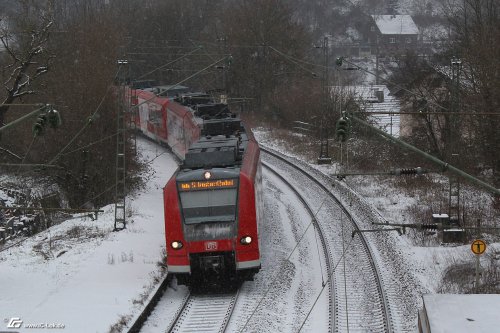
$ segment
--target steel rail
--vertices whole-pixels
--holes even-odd
[[[384,323],[385,331],[389,333],[393,333],[393,325],[391,312],[388,297],[382,285],[382,280],[379,267],[377,262],[374,258],[374,254],[365,237],[362,233],[358,233],[361,241],[370,259],[370,265],[373,269],[375,278],[377,282],[377,287],[382,303],[381,305],[384,317]],[[269,149],[261,146],[260,150],[282,161],[303,174],[327,193],[339,206],[349,219],[356,230],[360,230],[359,225],[345,206],[341,202],[327,187],[308,172],[298,166],[280,154]]]
[[[312,222],[320,237],[325,258],[326,263],[327,275],[329,278],[333,271],[333,265],[331,261],[332,256],[331,251],[326,240],[325,234],[321,226],[316,219],[315,214],[310,206],[296,188],[280,174],[268,164],[264,162],[261,162],[263,166],[271,172],[290,188],[294,193],[299,200],[303,205],[312,219]],[[329,328],[329,332],[335,332],[335,326],[334,317],[335,319],[336,298],[332,297],[332,292],[334,289],[334,279],[330,279],[326,282],[329,283]]]
[[[165,274],[155,290],[140,313],[133,318],[132,323],[127,331],[129,333],[137,333],[139,332],[149,316],[158,303],[171,280],[172,276],[168,274]]]
[[[193,332],[200,332],[198,331],[209,332],[224,333],[229,323],[230,318],[233,312],[239,294],[239,290],[231,294],[219,294],[197,295],[189,294],[184,303],[176,315],[174,320],[166,331],[171,333],[178,332],[185,332],[186,328]]]

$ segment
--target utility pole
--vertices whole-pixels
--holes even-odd
[[[378,85],[380,84],[379,79],[379,58],[380,54],[379,43],[379,37],[377,34],[376,41],[376,60],[375,75],[376,85]],[[392,130],[392,126],[391,124],[391,128]]]
[[[115,212],[114,231],[122,230],[126,228],[126,209],[125,205],[126,187],[125,179],[126,179],[125,159],[126,145],[126,131],[124,115],[125,117],[125,79],[120,79],[120,97],[121,101],[117,117],[117,129],[116,152],[116,162],[115,179],[116,183],[115,190]],[[118,66],[128,66],[128,61],[126,60],[118,60]]]
[[[451,61],[452,76],[451,99],[451,113],[449,117],[448,132],[449,138],[448,136],[449,154],[448,159],[450,164],[460,167],[459,163],[460,161],[459,154],[460,132],[457,128],[459,125],[456,113],[460,112],[460,95],[459,91],[460,87],[460,72],[462,65],[461,60],[454,58]],[[460,218],[460,183],[459,178],[454,174],[449,175],[449,220],[451,225],[460,226],[462,222]]]
[[[221,91],[218,97],[220,102],[223,103],[228,103],[228,99],[227,76],[229,67],[231,64],[232,58],[233,57],[229,56],[223,65],[220,65],[216,67],[222,70],[222,86]],[[227,41],[228,37],[224,36],[217,39],[218,42],[223,42],[223,54],[226,55],[228,54],[228,48]]]
[[[328,144],[328,126],[327,122],[329,109],[330,100],[329,81],[329,73],[328,69],[329,63],[329,48],[328,37],[324,36],[322,49],[323,48],[325,67],[323,80],[322,80],[323,104],[323,110],[321,119],[320,130],[320,153],[318,159],[318,164],[331,164],[331,158],[329,157]]]

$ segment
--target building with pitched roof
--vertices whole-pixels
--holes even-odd
[[[371,21],[365,26],[363,34],[364,36],[364,42],[371,46],[371,53],[381,56],[391,56],[404,53],[408,50],[416,50],[419,44],[419,30],[410,15],[371,15]]]

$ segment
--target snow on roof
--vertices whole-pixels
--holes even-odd
[[[365,112],[369,113],[372,112],[379,112],[400,113],[400,103],[390,92],[386,85],[364,85],[362,86],[349,86],[344,88],[349,90],[360,103]],[[400,136],[400,114],[373,114],[371,117],[382,130],[393,136],[398,137]],[[378,101],[377,92],[383,92],[383,102]]]
[[[500,307],[500,295],[494,294],[470,294],[466,295],[446,294],[428,294],[423,296],[426,313],[430,323],[431,332],[452,332],[456,333],[465,332],[497,332],[500,325],[500,316],[498,316]]]
[[[372,15],[372,19],[373,18],[378,28],[382,34],[397,34],[401,35],[414,34],[418,34],[419,31],[416,25],[410,15]]]

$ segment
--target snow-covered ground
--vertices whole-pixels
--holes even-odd
[[[163,148],[149,141],[138,140],[139,149],[145,161],[149,161],[151,166],[146,187],[128,201],[129,222],[126,231],[112,232],[114,216],[113,206],[107,206],[96,222],[87,217],[69,220],[0,253],[0,331],[7,330],[7,326],[22,321],[21,327],[10,331],[27,332],[47,332],[60,331],[63,325],[66,332],[108,332],[113,325],[123,322],[137,314],[163,272],[157,265],[164,254],[164,237],[162,187],[177,167],[175,159]],[[261,242],[264,267],[253,282],[246,283],[242,288],[247,297],[235,308],[235,318],[242,319],[230,323],[230,331],[239,330],[248,313],[262,301],[248,327],[262,332],[289,331],[299,327],[321,285],[318,281],[317,268],[318,262],[308,256],[316,252],[302,249],[299,256],[292,256],[289,261],[285,261],[303,227],[296,220],[308,219],[296,211],[298,204],[291,194],[281,188],[269,174],[265,172],[266,208],[268,215],[265,226],[261,230]],[[391,233],[375,236],[379,245],[384,241],[398,256],[400,268],[415,278],[416,289],[410,291],[405,284],[399,292],[413,296],[413,304],[406,310],[415,317],[403,319],[416,329],[415,304],[420,304],[420,294],[437,292],[443,276],[450,265],[458,263],[470,263],[473,259],[469,245],[451,247],[431,246],[416,246],[406,237]],[[363,194],[357,199],[372,206],[373,210],[392,222],[398,217],[397,212],[416,200],[386,187],[386,191],[380,192],[376,181],[368,181],[363,188],[361,182],[352,185]],[[324,300],[314,310],[312,315],[303,331],[321,331],[327,321],[327,306]],[[165,311],[174,308],[186,290],[173,285],[162,300]],[[284,147],[262,129],[255,133],[260,142],[284,152]],[[280,269],[290,273],[286,279],[276,279],[275,284],[283,288],[270,288],[269,295],[264,295],[269,284]],[[482,256],[482,265],[486,265],[488,259],[500,252],[500,243],[488,244],[487,256]],[[314,166],[326,174],[335,172],[335,166]],[[147,332],[154,332],[163,325],[150,325]],[[399,275],[394,275],[394,284],[398,283]],[[28,328],[28,325],[38,325],[38,329]]]
[[[177,168],[176,162],[165,149],[147,141],[138,140],[139,149],[145,161],[151,161],[151,175],[143,192],[131,198],[127,203],[130,215],[126,231],[112,232],[114,221],[114,205],[107,206],[95,222],[87,217],[70,220],[40,233],[23,243],[0,253],[0,331],[6,329],[12,318],[18,318],[23,322],[18,332],[43,332],[60,331],[63,325],[66,332],[106,332],[120,320],[137,312],[143,301],[162,273],[157,264],[164,254],[164,234],[162,189],[166,181]],[[39,329],[27,328],[33,324]]]
[[[443,292],[443,278],[451,267],[463,264],[468,267],[474,267],[475,255],[471,252],[470,244],[441,246],[434,236],[425,236],[420,232],[421,238],[425,240],[426,237],[432,241],[422,241],[423,245],[416,245],[414,240],[407,235],[399,236],[393,231],[386,233],[378,233],[373,239],[381,252],[388,255],[381,260],[387,260],[387,256],[391,253],[396,256],[395,266],[394,271],[403,270],[410,280],[406,281],[402,280],[400,274],[395,274],[393,278],[395,284],[402,294],[408,295],[412,300],[407,306],[407,311],[412,317],[402,319],[407,327],[409,332],[416,331],[416,307],[422,304],[421,296],[427,293],[431,294]],[[346,179],[342,182],[346,187],[354,190],[356,198],[341,198],[345,203],[356,202],[363,203],[373,211],[371,215],[380,217],[378,222],[407,223],[429,222],[411,220],[409,216],[404,217],[404,212],[419,202],[419,197],[412,191],[405,192],[392,184],[393,180],[383,180],[370,176],[360,176]],[[306,160],[303,156],[295,155],[288,150],[286,139],[277,140],[271,131],[264,129],[259,129],[254,131],[259,142],[283,153],[303,161]],[[488,249],[485,254],[481,256],[481,266],[485,269],[493,265],[500,266],[500,244],[497,237],[491,237],[484,235],[487,239]],[[463,195],[470,204],[475,200],[486,209],[491,206],[490,196],[476,192],[463,191]],[[338,172],[342,169],[337,163],[330,165],[311,165],[328,176]],[[465,280],[473,280],[474,270],[469,270]],[[489,212],[488,216],[500,222],[500,217]],[[352,212],[359,215],[363,219],[364,212]],[[408,282],[412,282],[413,286],[408,289]],[[378,227],[368,225],[367,228],[373,229]]]
[[[319,257],[315,242],[314,228],[310,227],[311,218],[304,210],[301,203],[283,183],[269,171],[263,170],[264,186],[265,218],[259,227],[262,268],[253,281],[245,282],[242,286],[227,331],[232,332],[295,332],[304,324],[303,332],[324,332],[328,330],[328,292],[322,292],[322,278],[326,279],[324,256]],[[156,332],[165,331],[178,311],[188,291],[184,286],[176,286],[174,280],[145,324],[141,332]],[[319,301],[314,305],[317,297]]]
[[[71,332],[108,332],[112,326],[118,327],[137,314],[163,272],[157,265],[164,254],[164,234],[162,188],[177,166],[175,160],[165,149],[145,140],[138,140],[139,147],[143,160],[150,161],[151,168],[146,188],[127,202],[130,215],[126,231],[112,232],[114,217],[114,205],[106,206],[96,222],[87,217],[69,220],[0,253],[0,285],[5,286],[0,293],[0,313],[4,322],[0,324],[0,331],[22,321],[19,332],[49,332],[65,330]],[[292,331],[301,326],[322,288],[321,281],[322,267],[315,248],[308,245],[316,240],[312,228],[306,235],[306,239],[289,258],[298,237],[302,235],[310,218],[296,208],[301,205],[288,189],[282,190],[276,179],[265,173],[266,220],[260,228],[263,268],[254,281],[245,283],[228,331],[238,331],[250,319],[245,330],[267,332]],[[145,326],[144,332],[156,332],[164,329],[186,294],[186,287],[173,285],[168,288],[158,307],[165,314],[152,317]],[[304,331],[325,331],[328,324],[328,296],[324,292],[305,324]]]

